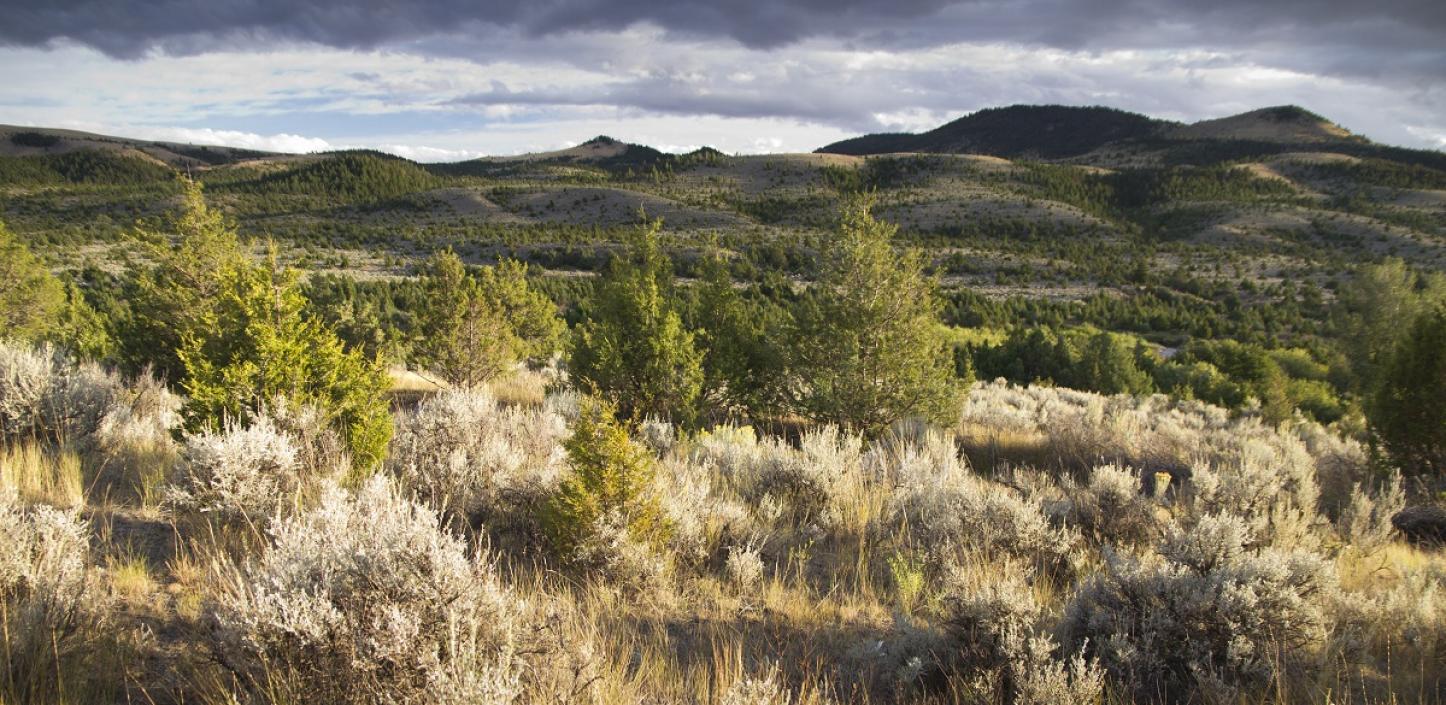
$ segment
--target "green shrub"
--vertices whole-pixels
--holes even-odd
[[[570,473],[542,509],[542,525],[554,548],[568,561],[583,563],[606,563],[612,556],[602,554],[621,544],[657,546],[665,541],[670,531],[658,497],[651,488],[657,464],[648,450],[633,441],[614,417],[614,411],[607,402],[585,399],[569,440],[564,443],[570,466]]]

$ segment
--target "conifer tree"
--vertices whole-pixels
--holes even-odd
[[[1373,429],[1394,463],[1407,473],[1425,474],[1438,477],[1446,470],[1446,307],[1438,307],[1419,316],[1399,344],[1386,365],[1382,380],[1369,407]]]
[[[184,371],[183,386],[188,398],[183,409],[186,427],[193,431],[221,426],[227,419],[242,422],[275,405],[308,406],[323,412],[327,425],[340,433],[358,469],[371,469],[383,458],[392,427],[385,396],[390,381],[378,360],[367,360],[357,351],[347,351],[336,334],[303,312],[306,303],[297,285],[295,272],[277,268],[273,255],[268,265],[257,265],[244,260],[230,262],[216,274],[217,290],[214,305],[202,315],[194,329],[183,332],[180,350],[176,353]]]
[[[419,349],[426,366],[449,383],[462,386],[482,384],[498,376],[515,364],[521,344],[499,308],[484,295],[477,281],[468,276],[459,257],[449,249],[434,254],[425,283],[427,298],[421,317]]]
[[[869,199],[861,197],[846,203],[838,236],[824,242],[819,276],[800,306],[794,331],[791,366],[800,410],[813,419],[875,434],[897,419],[915,415],[947,422],[957,413],[961,393],[953,376],[953,359],[941,330],[936,281],[925,273],[925,260],[917,250],[896,251],[891,241],[897,227],[872,218]]]
[[[659,221],[652,221],[641,229],[626,256],[613,260],[577,334],[570,354],[570,369],[580,388],[613,404],[623,418],[640,420],[650,415],[687,424],[694,420],[703,379],[702,358],[691,333],[684,327],[672,286],[672,262],[661,252],[658,241]]]
[[[0,222],[0,283],[0,333],[0,337],[11,337],[24,340],[40,339],[51,328],[56,317],[65,304],[65,289],[39,259]]]

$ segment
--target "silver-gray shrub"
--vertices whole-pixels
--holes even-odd
[[[521,663],[517,647],[520,602],[500,583],[493,564],[470,553],[462,540],[444,530],[435,511],[402,497],[384,475],[371,477],[354,496],[333,485],[325,488],[315,508],[279,523],[272,529],[272,546],[261,556],[236,567],[222,569],[221,589],[205,609],[210,648],[217,661],[237,678],[240,702],[302,701],[312,703],[444,703],[494,705],[514,702],[521,690]]]
[[[978,575],[945,599],[948,607],[947,628],[954,644],[949,666],[964,678],[964,687],[970,696],[982,702],[1081,705],[1098,702],[1103,690],[1103,671],[1077,651],[1071,657],[1061,658],[1059,646],[1046,632],[1047,616],[1030,589],[1016,573],[981,581]]]
[[[36,347],[9,341],[0,341],[0,438],[28,437],[78,439],[91,434],[123,385],[120,378],[91,363],[77,363],[59,350],[46,343]]]
[[[1210,515],[1189,527],[1175,526],[1160,543],[1157,556],[1140,559],[1107,553],[1107,567],[1081,587],[1068,604],[1061,625],[1064,642],[1070,649],[1087,647],[1122,687],[1132,688],[1137,699],[1158,700],[1164,693],[1183,700],[1187,694],[1205,692],[1214,697],[1229,697],[1233,691],[1264,688],[1284,667],[1308,665],[1332,624],[1329,606],[1338,589],[1328,564],[1311,552],[1251,548],[1254,538],[1250,522],[1228,515]]]
[[[180,410],[183,402],[182,398],[168,390],[163,383],[149,374],[142,374],[114,394],[110,404],[98,422],[94,435],[98,451],[106,458],[135,449],[150,449],[168,447],[175,443],[170,432],[181,424]]]
[[[1227,410],[1200,402],[1173,400],[1158,394],[1149,397],[1109,396],[1058,388],[1018,387],[998,381],[974,386],[961,418],[961,427],[968,435],[1005,435],[1036,440],[1061,467],[1079,470],[1110,464],[1170,473],[1180,483],[1171,492],[1183,496],[1185,512],[1195,517],[1226,510],[1249,521],[1258,541],[1285,547],[1318,545],[1321,501],[1320,473],[1355,477],[1363,457],[1358,446],[1312,424],[1298,424],[1294,431],[1282,431],[1251,417],[1232,417]]]
[[[106,596],[86,571],[89,563],[89,529],[77,513],[39,505],[24,507],[17,499],[12,489],[0,488],[0,621],[0,669],[0,698],[24,703],[47,695],[45,688],[55,685],[53,676],[62,661],[82,656],[85,649],[96,641],[107,614]]]
[[[563,417],[554,411],[500,406],[492,395],[483,388],[461,389],[447,389],[427,399],[399,419],[386,467],[404,488],[447,517],[473,525],[486,522],[494,530],[525,520],[533,514],[532,508],[553,490],[562,477],[566,456],[560,442],[569,434]]]
[[[1106,465],[1093,468],[1086,483],[1079,485],[1068,481],[1064,483],[1065,500],[1053,510],[1066,524],[1077,528],[1092,538],[1098,544],[1132,545],[1147,542],[1156,536],[1160,524],[1155,500],[1142,492],[1140,472],[1114,465]]]
[[[948,437],[935,433],[921,446],[907,444],[873,457],[877,473],[894,484],[885,519],[889,527],[907,525],[913,537],[938,552],[955,552],[966,548],[1030,559],[1057,571],[1072,572],[1080,557],[1080,537],[1072,528],[1051,526],[1039,500],[1004,485],[987,480],[970,471]]]
[[[1368,553],[1383,547],[1393,540],[1395,531],[1390,519],[1405,508],[1406,498],[1399,473],[1394,473],[1373,492],[1359,483],[1352,487],[1348,502],[1339,512],[1335,524],[1341,540],[1361,551]]]
[[[722,426],[702,435],[693,443],[690,458],[696,464],[708,464],[717,469],[720,479],[753,506],[776,506],[782,510],[775,520],[796,526],[811,525],[826,528],[835,524],[841,517],[840,501],[849,484],[859,482],[863,474],[863,442],[861,437],[841,431],[836,426],[822,426],[803,433],[798,450],[777,438],[758,438],[750,427]]]
[[[268,416],[256,417],[249,425],[229,423],[221,430],[205,430],[185,437],[180,460],[165,491],[165,503],[180,510],[213,516],[223,520],[238,520],[262,527],[305,488],[299,471],[299,453],[295,439],[278,429]]]

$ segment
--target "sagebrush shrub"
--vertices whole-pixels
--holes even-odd
[[[766,531],[756,526],[747,507],[729,489],[712,461],[695,462],[685,457],[670,456],[663,459],[654,482],[654,493],[658,496],[670,531],[667,551],[680,563],[697,566],[720,556],[723,549],[735,547],[739,543],[761,540]]]
[[[1098,543],[1136,544],[1150,540],[1159,528],[1153,499],[1143,494],[1139,473],[1119,466],[1106,465],[1093,468],[1086,484],[1082,486],[1066,485],[1067,498],[1061,510],[1064,520],[1088,534]]]
[[[436,513],[399,495],[385,476],[374,476],[353,496],[334,486],[325,489],[316,508],[276,525],[270,550],[238,567],[223,570],[223,585],[206,610],[211,651],[243,689],[235,695],[247,703],[283,700],[316,703],[444,703],[493,705],[513,702],[522,688],[517,648],[519,603],[499,581],[492,563],[470,555],[462,540],[442,530]]]
[[[1058,646],[1046,633],[1047,615],[1029,588],[1015,572],[1007,572],[1002,576],[990,576],[986,581],[978,573],[955,583],[953,592],[946,597],[948,613],[946,627],[952,639],[953,652],[946,655],[946,664],[964,679],[964,687],[974,697],[987,702],[1078,705],[1098,702],[1103,689],[1103,671],[1078,652],[1064,661],[1057,658]]]
[[[783,511],[773,520],[798,526],[813,525],[829,528],[841,519],[840,501],[847,488],[861,482],[864,462],[863,441],[860,436],[844,432],[834,425],[810,429],[801,436],[798,449],[791,448],[783,439],[768,437],[760,439],[751,427],[719,426],[699,435],[691,445],[690,459],[695,463],[713,466],[721,480],[754,506],[776,506]]]
[[[122,386],[120,379],[91,363],[76,363],[63,353],[47,344],[36,347],[0,340],[0,437],[13,438],[23,436],[35,438],[79,440],[92,433]]]
[[[182,455],[166,493],[167,503],[182,510],[212,515],[225,520],[241,520],[262,525],[303,488],[303,479],[299,473],[298,451],[294,439],[277,429],[268,417],[262,416],[249,425],[229,424],[221,431],[205,430],[185,437]]]
[[[1341,539],[1361,551],[1370,552],[1385,546],[1394,538],[1395,529],[1390,520],[1405,508],[1406,498],[1399,474],[1393,474],[1388,481],[1373,492],[1358,484],[1352,488],[1349,503],[1340,511],[1336,526]]]
[[[87,574],[89,529],[77,513],[41,506],[23,507],[12,491],[0,486],[0,628],[0,700],[8,702],[42,702],[57,695],[59,673],[72,671],[61,664],[85,658],[85,650],[98,638],[106,616],[106,597]]]
[[[1257,539],[1283,548],[1317,546],[1321,490],[1317,477],[1320,468],[1348,474],[1358,458],[1349,443],[1328,441],[1328,433],[1312,429],[1293,433],[1268,426],[1252,416],[1232,418],[1227,410],[1200,402],[1173,400],[1161,395],[1109,397],[1066,389],[1011,386],[1001,381],[976,385],[968,399],[960,424],[969,442],[998,452],[1005,438],[1024,448],[1003,451],[1029,454],[1022,460],[1037,461],[1061,469],[1081,471],[1109,463],[1140,469],[1143,473],[1166,472],[1172,476],[1172,494],[1180,494],[1186,513],[1197,517],[1227,511],[1249,521]]]
[[[1088,648],[1118,681],[1146,700],[1204,690],[1224,696],[1241,687],[1262,688],[1290,664],[1304,664],[1325,636],[1331,620],[1327,606],[1336,586],[1334,576],[1322,559],[1308,552],[1250,548],[1254,538],[1250,523],[1236,516],[1206,516],[1192,527],[1174,527],[1160,544],[1158,557],[1143,560],[1109,554],[1106,568],[1086,583],[1068,604],[1062,625],[1068,646]]]
[[[562,417],[550,411],[500,406],[490,393],[481,388],[447,389],[423,401],[416,409],[398,419],[398,428],[386,467],[406,488],[445,516],[460,519],[472,525],[483,523],[494,529],[515,525],[533,512],[540,501],[553,492],[561,478],[565,456],[561,443],[568,433]]]
[[[889,526],[906,525],[921,543],[943,553],[966,547],[1030,559],[1057,571],[1072,572],[1078,559],[1079,535],[1070,528],[1051,526],[1038,500],[1023,495],[1020,491],[986,480],[971,472],[955,451],[951,440],[940,435],[921,447],[906,447],[893,454],[892,467],[885,471],[895,478],[895,488],[889,498],[887,520]]]

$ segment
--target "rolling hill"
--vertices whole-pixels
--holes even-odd
[[[1301,107],[1275,107],[1187,125],[1108,108],[1017,106],[981,111],[919,135],[867,135],[804,154],[726,155],[708,148],[681,155],[601,136],[560,151],[428,165],[377,152],[351,151],[298,155],[155,142],[40,128],[0,127],[0,220],[63,269],[117,269],[144,252],[129,236],[136,224],[154,224],[176,200],[178,175],[190,173],[246,235],[277,240],[303,268],[371,277],[407,277],[416,261],[447,245],[476,263],[507,255],[528,260],[552,276],[566,278],[596,270],[642,215],[662,218],[668,243],[685,269],[701,247],[718,245],[732,252],[743,277],[771,269],[808,277],[817,239],[831,235],[841,201],[858,192],[872,192],[876,213],[929,254],[950,298],[971,302],[957,320],[986,320],[989,305],[1044,307],[1050,316],[1079,317],[1081,309],[1055,309],[1066,304],[1094,306],[1094,318],[1143,298],[1191,310],[1286,302],[1305,286],[1325,297],[1358,264],[1397,256],[1424,270],[1446,271],[1446,153],[1376,145]],[[1183,323],[1161,318],[1153,332],[1181,331]]]

